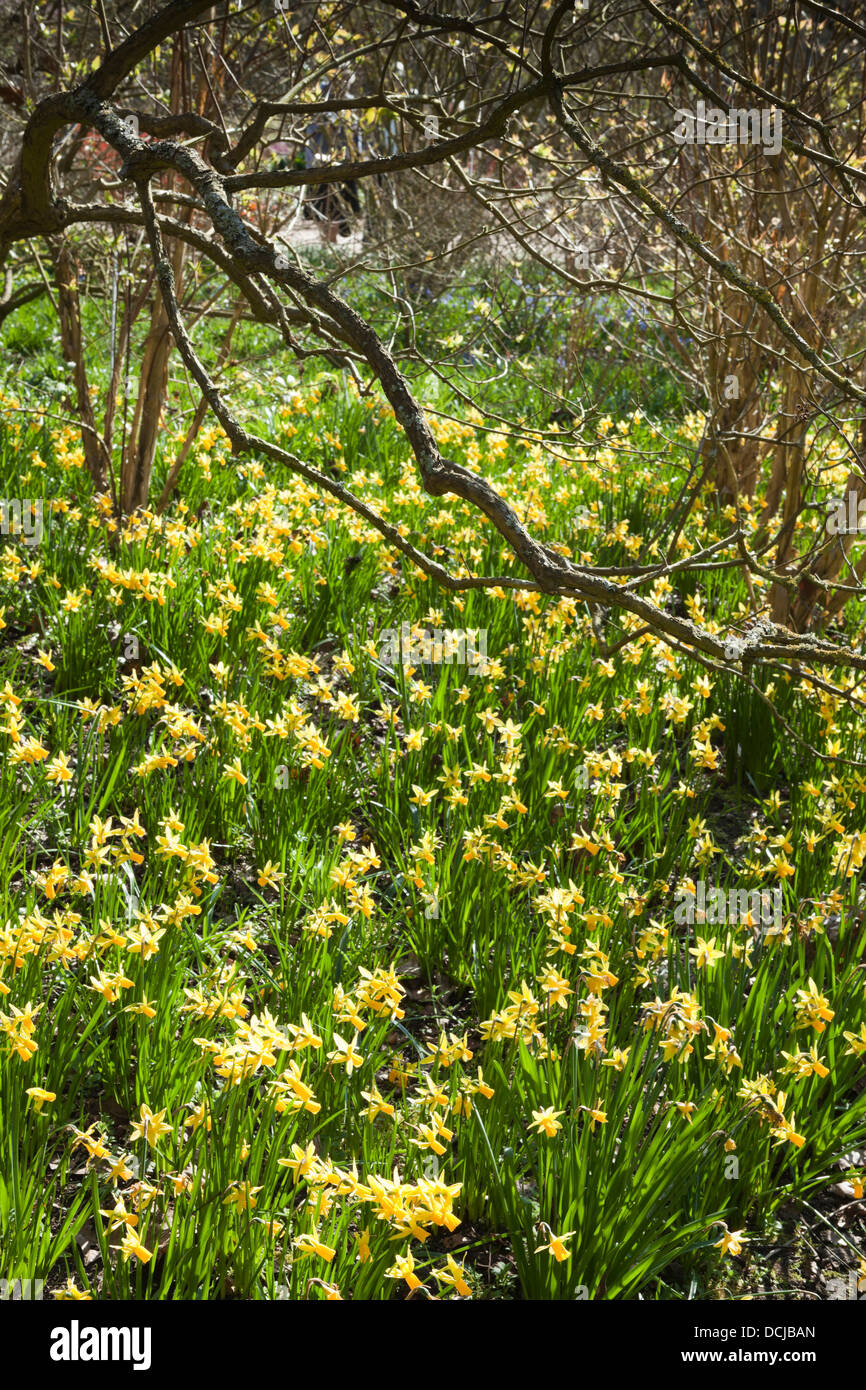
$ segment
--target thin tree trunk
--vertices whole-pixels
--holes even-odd
[[[82,441],[86,465],[95,488],[99,491],[105,490],[108,479],[108,454],[97,428],[92,404],[83,352],[80,307],[78,292],[78,264],[68,244],[61,242],[52,244],[54,267],[57,285],[61,340],[64,359],[72,368],[77,413],[82,424]]]

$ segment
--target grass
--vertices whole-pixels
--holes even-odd
[[[145,513],[116,534],[89,490],[74,429],[30,415],[36,385],[1,400],[0,479],[4,495],[45,498],[45,533],[38,548],[8,537],[0,562],[2,757],[0,797],[0,1278],[44,1278],[58,1295],[120,1299],[397,1297],[696,1298],[760,1289],[768,1274],[756,1252],[791,1211],[832,1213],[834,1184],[862,1190],[866,1136],[862,832],[866,782],[854,768],[819,762],[789,737],[758,695],[643,636],[606,661],[580,603],[496,590],[447,597],[388,553],[376,534],[296,479],[250,460],[235,468],[218,429],[203,431],[184,476],[183,499],[161,520]],[[546,539],[607,565],[640,560],[700,434],[700,418],[683,411],[674,427],[624,409],[558,450],[443,419],[459,410],[443,386],[419,377],[448,455],[485,470]],[[329,375],[293,382],[276,361],[265,380],[249,372],[243,406],[256,425],[313,462],[334,461],[356,489],[455,568],[508,572],[494,534],[460,504],[425,505],[390,411]],[[677,926],[675,893],[701,879],[724,888],[783,887],[784,923],[767,933],[741,921]],[[759,673],[758,682],[803,737],[823,751],[857,758],[858,723],[807,682]],[[408,622],[422,628],[486,629],[488,658],[479,666],[382,664],[382,633]],[[738,574],[728,570],[701,586],[683,583],[678,600],[719,631],[748,613]],[[707,497],[684,528],[684,554],[725,528]],[[609,641],[635,629],[608,614]],[[856,1258],[846,1245],[826,1276]],[[862,1220],[849,1241],[863,1255]]]

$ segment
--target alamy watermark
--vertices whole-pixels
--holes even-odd
[[[608,262],[604,255],[589,247],[585,243],[579,242],[574,244],[573,248],[570,254],[570,268],[581,270],[594,270],[600,273],[608,270]]]
[[[866,1301],[866,1277],[854,1270],[849,1270],[847,1280],[841,1277],[837,1277],[826,1279],[827,1299],[832,1300],[857,1300]]]
[[[400,629],[384,629],[379,638],[381,664],[390,667],[397,665],[465,665],[483,670],[487,657],[487,629],[414,630],[408,622],[402,622]]]
[[[827,514],[827,532],[833,535],[866,534],[866,497],[859,497],[854,490],[849,490],[846,496],[829,498],[825,504]]]
[[[703,879],[695,884],[695,892],[685,889],[677,890],[674,911],[674,920],[677,925],[703,923],[714,925],[730,922],[766,928],[772,926],[779,932],[782,927],[782,888],[745,890],[733,888],[729,890],[708,886]]]
[[[0,534],[5,535],[20,536],[26,545],[33,546],[41,543],[43,532],[43,500],[38,499],[1,498],[0,503]]]
[[[24,1278],[25,1279],[0,1279],[0,1301],[39,1301],[43,1299],[44,1280]]]
[[[150,1327],[128,1326],[81,1326],[77,1319],[73,1319],[69,1327],[59,1326],[52,1329],[49,1353],[51,1360],[57,1362],[130,1362],[134,1371],[149,1370],[152,1358],[152,1332]]]
[[[705,101],[699,100],[694,113],[681,108],[675,112],[678,122],[672,134],[676,144],[716,145],[727,144],[760,145],[766,155],[779,155],[782,147],[782,112],[777,108],[731,108],[727,111],[713,107],[707,109]]]

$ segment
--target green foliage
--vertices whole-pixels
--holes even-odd
[[[743,681],[719,677],[605,614],[606,639],[635,638],[604,660],[588,615],[575,602],[502,590],[445,596],[303,483],[251,460],[236,470],[217,430],[204,430],[187,465],[181,502],[162,520],[146,513],[115,534],[85,481],[74,430],[19,414],[7,390],[0,436],[0,487],[46,501],[42,545],[8,539],[0,557],[2,760],[0,1015],[0,1276],[68,1280],[108,1298],[319,1297],[386,1298],[418,1281],[447,1295],[453,1249],[475,1294],[499,1292],[477,1252],[496,1250],[526,1298],[683,1297],[720,1279],[722,1223],[756,1238],[786,1205],[823,1194],[866,1138],[863,1056],[862,777],[816,759]],[[615,566],[647,558],[672,485],[700,433],[689,414],[664,433],[646,410],[595,419],[572,447],[453,425],[456,404],[443,385],[419,378],[449,455],[488,471],[552,542]],[[299,381],[246,336],[246,415],[305,459],[331,468],[446,562],[506,574],[512,561],[466,509],[424,506],[391,413],[327,373]],[[726,890],[782,886],[784,921],[767,934],[742,921],[680,924],[673,909],[683,885],[700,877]],[[808,743],[854,757],[860,731],[804,681],[769,680],[758,667],[754,683]],[[387,666],[382,635],[402,626],[486,631],[487,661],[477,670],[422,660]],[[723,628],[747,612],[737,570],[656,592]],[[508,350],[551,328],[516,279],[504,318]],[[469,283],[429,319],[444,337],[468,327]],[[688,520],[683,544],[694,549],[726,524],[707,502]],[[15,351],[30,351],[39,308],[17,315]],[[179,432],[167,427],[159,467],[168,467]]]

